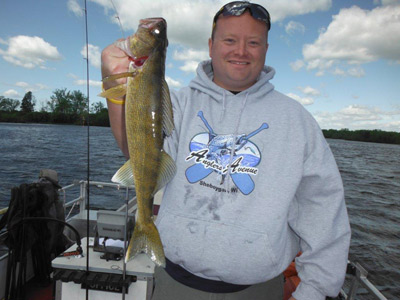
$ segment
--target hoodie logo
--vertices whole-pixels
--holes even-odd
[[[201,119],[209,132],[200,133],[193,137],[189,146],[191,153],[186,157],[186,161],[190,161],[195,162],[185,172],[187,179],[190,183],[195,183],[207,177],[213,172],[217,172],[221,177],[221,185],[228,174],[234,183],[241,192],[246,195],[250,194],[254,189],[254,182],[250,175],[257,175],[258,171],[256,167],[259,163],[261,159],[261,155],[257,146],[252,142],[249,139],[263,130],[268,128],[268,124],[264,123],[257,129],[249,134],[245,134],[233,135],[235,134],[222,135],[216,134],[205,118],[202,111],[199,111],[197,115]]]

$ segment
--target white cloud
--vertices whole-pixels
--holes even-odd
[[[177,51],[179,50],[174,51],[173,55],[173,59],[179,61],[184,61],[184,65],[180,67],[181,70],[187,72],[195,72],[199,62],[201,61],[209,58],[209,54],[208,51],[197,50],[191,49],[183,49],[185,50]]]
[[[365,73],[364,69],[358,66],[356,67],[351,68],[348,70],[348,74],[353,77],[362,77],[366,74]]]
[[[191,60],[198,60],[200,61],[208,58],[210,56],[209,55],[208,51],[197,50],[191,49],[183,49],[185,50],[177,51],[179,50],[174,51],[173,56],[174,59],[177,60],[184,60],[182,61]]]
[[[291,67],[293,71],[298,71],[305,66],[305,64],[303,60],[296,60],[295,62],[291,63],[290,62],[290,67]]]
[[[89,80],[89,86],[100,87],[102,86],[102,81]],[[87,84],[87,80],[85,79],[77,79],[73,82],[77,85],[84,86],[88,85]]]
[[[364,10],[356,6],[340,10],[339,14],[334,16],[332,21],[326,30],[321,31],[317,40],[312,44],[308,44],[303,47],[303,56],[309,70],[315,69],[320,70],[326,70],[332,68],[334,64],[343,63],[347,65],[357,65],[383,59],[394,62],[400,63],[400,5],[395,6],[388,6],[378,7],[372,10]],[[364,71],[359,68],[349,67],[348,71],[343,70],[343,74],[351,76],[364,76]]]
[[[179,81],[173,79],[167,76],[166,77],[165,79],[170,89],[171,88],[179,88],[183,86],[183,84]]]
[[[322,128],[327,129],[337,129],[348,128],[353,130],[360,129],[380,129],[390,131],[400,131],[400,121],[398,120],[400,115],[400,110],[384,111],[379,108],[361,105],[350,105],[335,112],[318,112],[314,114],[314,116]]]
[[[6,97],[18,97],[21,95],[16,91],[17,90],[11,89],[6,91],[2,94]]]
[[[34,84],[30,84],[25,82],[20,81],[22,82],[16,82],[15,85],[16,87],[23,88],[25,92],[31,91],[34,92],[40,90],[50,89],[49,88],[47,85],[39,83]]]
[[[305,86],[307,87],[299,87],[299,91],[300,90],[305,94],[311,96],[319,96],[320,94],[320,92],[316,89],[313,88],[309,86]]]
[[[310,105],[314,103],[314,99],[310,97],[302,97],[296,94],[292,93],[289,93],[286,95],[292,98],[300,103],[305,106],[308,105]]]
[[[171,1],[159,0],[147,1],[144,5],[144,1],[130,0],[113,0],[124,30],[129,31],[127,35],[136,30],[138,25],[138,20],[145,17],[152,17],[159,16],[165,18],[168,24],[168,38],[170,43],[179,44],[196,49],[203,49],[207,47],[207,41],[211,34],[212,20],[215,13],[227,2],[223,0],[203,0],[191,1],[181,0]],[[332,0],[260,0],[259,3],[269,10],[273,22],[279,21],[291,16],[302,15],[319,11],[327,11],[332,5]],[[106,8],[105,12],[109,14],[111,22],[118,23],[112,3],[108,0],[90,0]]]
[[[42,90],[49,89],[50,87],[44,84],[38,83],[34,85],[35,87],[36,88],[40,90]]]
[[[91,44],[89,44],[88,47],[89,63],[93,66],[100,69],[101,67],[101,51],[99,47]],[[83,57],[86,58],[86,45],[85,45],[80,52]]]
[[[190,73],[190,72],[195,73],[198,66],[198,61],[186,61],[183,66],[182,65],[179,69],[185,72]]]
[[[11,37],[7,43],[9,49],[5,50],[0,49],[0,54],[3,58],[5,60],[15,65],[30,69],[36,68],[37,67],[42,68],[46,68],[45,65],[46,61],[55,61],[63,59],[56,47],[53,46],[44,40],[40,37],[36,36],[28,36],[20,35],[19,36]]]
[[[267,8],[271,15],[272,21],[280,21],[288,17],[293,16],[302,15],[312,13],[319,11],[325,11],[329,9],[332,5],[332,0],[273,0],[269,1],[263,0],[265,1],[257,1],[262,5]]]
[[[29,86],[29,84],[25,82],[16,82],[15,85],[19,87],[26,88],[30,87]]]
[[[299,22],[291,21],[285,26],[285,30],[287,34],[291,35],[298,34],[296,33],[304,34],[305,30],[305,26]]]
[[[345,71],[342,69],[338,67],[336,67],[332,72],[332,74],[340,76],[344,76],[346,75],[346,71]]]
[[[74,13],[77,17],[82,17],[84,13],[83,13],[84,11],[82,7],[80,5],[77,0],[68,0],[67,4],[68,10],[69,10]]]
[[[335,69],[330,70],[330,73],[334,75],[345,77],[347,76],[356,77],[363,77],[365,76],[365,72],[363,68],[360,66],[352,67],[348,68],[348,67],[341,65],[343,66],[336,66]]]

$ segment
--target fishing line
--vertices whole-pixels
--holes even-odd
[[[86,46],[86,73],[87,81],[86,79],[87,97],[87,182],[86,186],[87,200],[86,208],[87,212],[86,220],[87,224],[87,230],[86,235],[87,233],[86,254],[86,270],[87,276],[89,273],[89,237],[90,237],[89,233],[90,203],[90,113],[89,80],[89,53],[88,46],[89,48],[88,37],[88,31],[87,8],[87,2],[88,1],[84,0],[85,8],[84,7],[85,17],[85,24]],[[90,299],[89,298],[89,290],[86,286],[86,300]]]
[[[125,214],[125,220],[124,235],[124,239],[123,260],[123,270],[122,274],[123,278],[123,282],[125,282],[126,276],[126,264],[125,259],[127,248],[126,250],[128,239],[127,227],[128,221],[128,215],[129,195],[129,187],[126,187],[126,192],[125,199],[126,203]],[[118,21],[121,31],[123,39],[125,39],[124,29],[123,28],[122,23],[115,5],[113,0],[110,0],[111,3],[115,12],[115,17]],[[122,300],[125,300],[126,292],[125,283],[122,288]]]
[[[110,1],[112,5],[116,15],[115,17],[118,21],[122,34],[123,39],[125,39],[125,35],[121,20],[119,16],[118,12],[114,3],[113,0],[110,0]]]

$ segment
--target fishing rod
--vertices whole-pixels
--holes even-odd
[[[118,21],[120,29],[121,29],[122,37],[125,40],[125,36],[121,20],[119,16],[118,12],[113,0],[110,0],[111,3],[115,12],[115,17]],[[127,188],[126,191],[125,200],[126,204],[125,213],[125,223],[126,225],[128,222],[128,214],[129,194],[129,188]],[[125,258],[127,250],[127,236],[128,238],[127,226],[125,225],[124,230],[124,238],[123,257]],[[126,262],[124,258],[123,260],[123,273],[122,271],[123,282],[125,282],[126,278]],[[122,290],[122,300],[125,300],[126,293],[126,289],[125,285],[123,285]]]
[[[87,183],[86,187],[87,199],[87,213],[86,217],[87,229],[87,242],[86,247],[87,251],[86,256],[86,273],[89,274],[89,241],[90,215],[90,149],[90,107],[89,84],[89,52],[88,23],[87,4],[87,0],[84,0],[85,8],[84,7],[85,17],[85,21],[86,55],[86,73],[87,81],[86,79],[87,97]],[[119,15],[115,6],[112,0],[110,0],[114,9],[122,32],[122,36],[124,37],[124,33],[121,21]],[[126,196],[126,210],[125,215],[126,223],[127,225],[128,215],[129,188],[127,189]],[[126,252],[126,246],[127,234],[126,227],[125,225],[124,236],[124,257]],[[123,261],[123,282],[126,278],[126,264],[125,259]],[[122,290],[122,300],[125,300],[126,289],[124,284]],[[89,289],[86,285],[86,300],[90,299],[89,298]]]
[[[87,200],[86,208],[87,212],[86,218],[87,240],[86,247],[87,251],[86,256],[86,270],[87,276],[89,273],[89,239],[90,217],[90,158],[90,105],[89,82],[89,46],[88,29],[87,6],[87,0],[84,0],[85,8],[84,6],[85,18],[85,27],[86,49],[86,73],[87,81],[86,79],[87,97],[87,182],[86,186]],[[89,298],[89,289],[86,285],[86,300],[90,299]]]

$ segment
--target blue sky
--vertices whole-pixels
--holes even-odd
[[[276,69],[276,74],[272,82],[277,90],[292,97],[303,104],[314,116],[323,129],[378,129],[400,132],[400,0],[259,0],[270,12],[272,20],[266,64]],[[84,0],[29,0],[23,1],[1,0],[0,8],[0,96],[21,100],[27,91],[32,91],[37,101],[36,110],[40,109],[49,99],[55,89],[82,90],[86,95],[86,61],[83,56],[85,43],[85,26],[83,12]],[[187,85],[195,75],[195,68],[198,62],[208,58],[207,41],[210,35],[212,18],[216,11],[227,2],[212,0],[88,0],[90,102],[105,101],[97,96],[101,89],[100,54],[102,49],[117,39],[133,34],[140,18],[161,16],[167,20],[169,44],[167,55],[167,78],[170,88],[177,88]],[[123,30],[115,17],[117,11]]]

